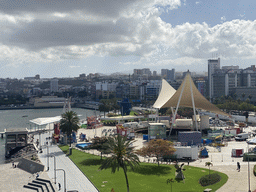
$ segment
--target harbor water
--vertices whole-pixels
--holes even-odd
[[[18,128],[16,129],[22,128],[26,128],[30,129],[34,125],[30,123],[30,120],[37,118],[50,117],[60,116],[63,112],[63,108],[54,108],[52,109],[35,109],[15,110],[1,110],[0,113],[0,132],[4,132],[5,129],[12,128]],[[77,113],[80,120],[83,120],[87,118],[85,117],[91,116],[96,114],[99,115],[98,111],[91,110],[78,108],[73,108],[71,109]],[[5,160],[5,138],[1,139],[0,137],[0,164],[3,164]]]

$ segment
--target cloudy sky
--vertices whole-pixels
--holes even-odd
[[[42,78],[57,77],[75,77],[82,73],[88,74],[98,72],[102,73],[125,72],[129,73],[135,68],[148,68],[159,71],[163,68],[174,68],[178,71],[185,71],[189,69],[193,71],[207,71],[207,59],[221,57],[221,65],[238,65],[242,68],[255,64],[256,58],[256,0],[250,0],[115,0],[42,0],[38,1],[32,0],[17,1],[13,0],[0,0],[0,78],[12,77],[21,78],[40,74]]]

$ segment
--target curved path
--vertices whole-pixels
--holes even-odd
[[[57,145],[49,145],[49,151],[50,157],[54,155],[56,158],[56,169],[64,169],[66,174],[66,187],[67,191],[76,190],[80,192],[95,192],[99,191],[96,188],[90,181],[77,167],[62,151]],[[46,171],[47,170],[48,164],[47,148],[46,141],[47,143],[46,137],[49,137],[49,133],[46,133],[41,135],[41,140],[42,138],[41,144],[45,144],[43,146],[43,153],[39,153],[38,155],[41,161],[45,166]],[[59,191],[64,191],[64,175],[63,171],[57,171],[56,174],[56,185],[58,188],[58,183],[62,184],[61,185],[61,190]],[[48,174],[50,178],[54,181],[54,159],[55,158],[51,157],[49,159],[49,171],[47,171]]]

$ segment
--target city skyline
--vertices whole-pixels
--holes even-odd
[[[64,1],[60,2],[48,1],[32,2],[32,0],[27,0],[22,3],[13,4],[9,1],[5,0],[0,3],[1,36],[0,41],[1,54],[0,58],[1,78],[20,78],[32,76],[39,74],[42,78],[63,77],[75,77],[82,73],[98,73],[109,74],[117,72],[131,72],[136,68],[148,68],[159,73],[161,69],[170,69],[175,68],[176,71],[184,71],[207,72],[207,60],[220,57],[221,61],[221,66],[234,65],[245,68],[255,64],[256,58],[256,40],[254,36],[256,29],[256,23],[254,13],[256,2],[250,0],[243,2],[237,0],[224,2],[219,0],[214,1],[198,0],[150,0],[146,2],[141,0],[133,0],[128,2],[123,0],[115,1],[111,0],[99,1]]]

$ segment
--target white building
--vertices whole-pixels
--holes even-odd
[[[117,83],[113,82],[111,83],[107,83],[97,82],[96,85],[96,90],[106,91],[115,92],[116,90]]]
[[[208,75],[209,91],[209,95],[210,99],[212,99],[214,95],[213,83],[213,79],[212,75],[214,74],[217,69],[220,69],[220,58],[216,59],[209,59],[208,62]]]
[[[58,92],[58,79],[52,79],[50,82],[50,88],[51,92]]]

